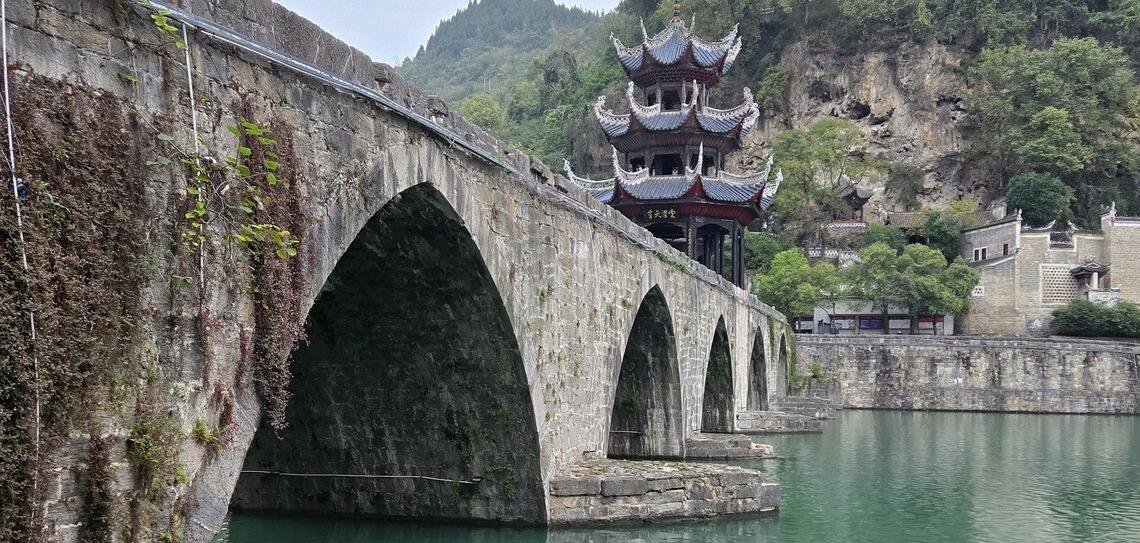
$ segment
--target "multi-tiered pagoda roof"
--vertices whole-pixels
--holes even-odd
[[[599,97],[593,108],[603,133],[613,149],[613,178],[593,180],[577,176],[565,162],[567,176],[601,202],[607,203],[697,261],[743,285],[743,228],[754,222],[771,203],[780,184],[781,173],[772,174],[772,158],[760,173],[732,174],[724,171],[725,155],[740,148],[761,115],[750,90],[745,87],[743,103],[724,110],[708,106],[708,88],[715,86],[733,63],[742,46],[736,27],[719,41],[700,40],[679,16],[679,5],[675,4],[673,20],[660,32],[650,38],[642,23],[642,44],[628,47],[611,35],[619,60],[631,80],[625,95],[627,114],[607,109],[605,97]],[[731,240],[732,251],[726,255],[725,242]],[[730,257],[731,269],[725,265]]]

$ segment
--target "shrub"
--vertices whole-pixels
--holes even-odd
[[[900,228],[890,225],[878,223],[869,224],[863,245],[868,246],[881,242],[889,246],[899,252],[906,246],[906,239],[905,235]]]
[[[1125,301],[1118,302],[1114,308],[1084,300],[1078,300],[1054,311],[1051,327],[1053,333],[1059,335],[1090,337],[1107,337],[1140,338],[1140,307],[1133,303]]]

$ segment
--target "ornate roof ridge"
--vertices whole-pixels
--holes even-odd
[[[752,97],[750,89],[744,88],[744,103],[729,109],[719,109],[702,106],[699,101],[699,86],[694,80],[693,89],[688,101],[678,110],[663,110],[660,103],[649,106],[641,104],[634,95],[635,83],[629,82],[626,92],[626,96],[631,112],[627,114],[619,114],[605,108],[605,96],[600,96],[594,106],[596,116],[605,133],[610,137],[620,137],[628,132],[632,119],[636,118],[641,125],[650,131],[665,131],[680,128],[691,118],[695,119],[702,129],[719,134],[726,134],[739,127],[739,137],[742,141],[749,134],[759,117],[759,108]]]
[[[650,37],[645,27],[643,18],[639,21],[643,42],[634,46],[627,46],[611,32],[610,36],[620,61],[627,70],[636,70],[642,67],[646,54],[662,65],[670,65],[679,61],[686,53],[691,51],[695,63],[702,68],[713,68],[720,64],[719,75],[723,75],[730,68],[743,45],[739,35],[739,25],[735,25],[730,32],[718,40],[712,41],[702,39],[694,35],[692,28],[695,24],[695,13],[688,28],[682,18],[676,16],[659,32]]]

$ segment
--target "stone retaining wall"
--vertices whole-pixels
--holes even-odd
[[[826,375],[838,382],[842,406],[854,408],[1120,414],[1140,413],[1140,343],[1064,338],[946,337],[886,336],[833,337],[806,335],[798,337],[799,355],[797,362],[806,368],[819,361]]]

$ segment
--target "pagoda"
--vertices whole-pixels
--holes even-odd
[[[598,122],[613,150],[613,179],[593,180],[577,176],[565,161],[567,176],[601,202],[606,203],[679,250],[738,285],[744,287],[743,232],[771,204],[782,177],[778,171],[770,184],[771,156],[762,172],[739,175],[723,171],[726,154],[738,149],[757,121],[760,112],[749,89],[744,88],[744,103],[726,110],[708,106],[708,89],[716,85],[732,65],[742,46],[737,27],[719,41],[704,41],[693,34],[695,19],[686,26],[675,2],[672,21],[660,32],[650,37],[641,23],[642,43],[628,48],[615,36],[610,36],[619,59],[630,80],[626,91],[629,113],[620,114],[606,108],[604,95],[593,106]],[[726,238],[732,247],[726,250]]]

